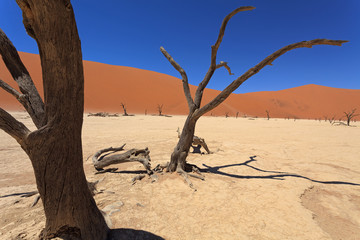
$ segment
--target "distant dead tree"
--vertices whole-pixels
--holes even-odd
[[[236,120],[238,118],[239,112],[236,112]]]
[[[270,118],[270,111],[268,110],[266,110],[267,118],[268,121]]]
[[[229,112],[226,112],[225,115],[226,118],[230,117],[229,116]]]
[[[147,109],[145,109],[145,117],[147,114]]]
[[[334,116],[328,119],[329,123],[331,124],[335,121],[336,115],[334,115]]]
[[[350,126],[350,122],[352,119],[353,118],[360,115],[360,114],[355,114],[356,109],[353,109],[353,110],[346,112],[344,112],[346,118],[347,124],[347,126]]]
[[[186,161],[193,138],[197,121],[201,116],[215,108],[228,98],[233,91],[237,89],[240,85],[252,76],[259,72],[263,68],[268,65],[272,65],[273,61],[282,55],[291,50],[305,47],[310,48],[315,45],[321,45],[323,44],[340,46],[347,41],[338,40],[318,39],[308,41],[304,41],[288,45],[275,52],[247,71],[241,76],[236,79],[221,92],[212,100],[204,106],[201,106],[202,97],[205,89],[216,70],[223,67],[227,70],[230,75],[233,75],[227,62],[221,61],[217,64],[217,53],[223,38],[228,21],[236,14],[242,11],[254,10],[254,7],[250,6],[237,8],[225,17],[222,23],[217,40],[213,46],[211,46],[211,60],[209,68],[204,78],[200,83],[195,93],[194,99],[192,98],[188,82],[188,78],[185,71],[162,46],[160,49],[163,54],[172,65],[180,74],[182,78],[183,89],[187,102],[189,110],[189,113],[184,125],[180,138],[171,156],[171,160],[166,169],[171,172],[177,172],[181,174],[186,178],[187,174],[184,172],[192,169],[191,165],[187,164]]]
[[[158,104],[157,106],[158,114],[159,116],[163,116],[162,111],[163,113],[163,104]]]
[[[15,0],[22,12],[24,26],[27,32],[37,43],[40,54],[44,92],[44,101],[41,97],[32,80],[17,51],[4,32],[0,28],[0,54],[12,77],[17,82],[20,92],[0,79],[0,87],[15,97],[23,106],[31,118],[37,129],[31,130],[16,118],[0,107],[0,128],[16,140],[31,160],[36,180],[37,189],[41,198],[46,219],[45,226],[40,235],[39,239],[70,239],[105,240],[108,235],[109,229],[102,214],[92,196],[84,173],[81,134],[83,122],[84,98],[84,79],[81,46],[72,5],[69,0],[55,1],[25,0]]]
[[[129,116],[127,112],[127,109],[126,104],[122,103],[120,104],[123,109],[124,112],[123,116]]]

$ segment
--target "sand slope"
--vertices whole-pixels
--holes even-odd
[[[85,81],[85,111],[123,112],[120,103],[126,104],[129,113],[146,113],[150,114],[157,113],[157,104],[163,104],[164,114],[187,114],[188,110],[182,88],[182,82],[177,78],[156,72],[121,66],[115,66],[88,61],[84,61]],[[269,110],[272,117],[293,118],[322,118],[326,117],[330,118],[334,116],[338,119],[343,116],[343,112],[356,108],[360,110],[360,90],[339,89],[315,85],[307,85],[302,87],[272,92],[261,92],[242,94],[233,94],[221,105],[209,114],[224,116],[226,112],[233,117],[238,111],[240,116],[244,115],[262,117],[266,115],[265,110]],[[40,61],[38,55],[26,53],[19,53],[32,76],[41,93],[42,91]],[[0,90],[0,108],[20,110],[21,106],[6,92]],[[1,60],[0,65],[0,78],[15,87],[14,82]],[[203,100],[203,105],[217,95],[220,91],[206,89]],[[191,91],[195,92],[195,86],[191,86]]]
[[[253,240],[274,239],[295,239],[304,240],[346,239],[357,240],[360,235],[360,163],[358,155],[360,147],[360,126],[358,122],[352,127],[335,126],[323,121],[305,120],[263,119],[211,117],[203,117],[198,122],[196,134],[205,138],[209,147],[214,153],[210,155],[189,154],[188,161],[204,169],[205,181],[193,179],[193,184],[198,189],[195,193],[177,174],[159,175],[159,180],[153,183],[146,178],[132,186],[131,179],[144,169],[139,163],[120,164],[118,172],[96,175],[90,161],[85,159],[99,149],[111,146],[119,146],[127,142],[126,149],[149,147],[153,166],[168,161],[177,140],[176,129],[184,124],[185,116],[163,117],[138,115],[133,117],[104,118],[84,116],[83,141],[84,163],[87,177],[90,181],[101,180],[97,188],[105,192],[95,196],[98,206],[109,214],[114,228],[126,228],[145,231],[169,240],[234,239],[249,239]],[[30,161],[15,141],[0,130],[0,145],[2,156],[0,164],[0,239],[34,239],[44,225],[44,219],[41,203],[30,209],[34,197],[20,198],[17,193],[32,191],[36,189]],[[14,113],[14,116],[32,128],[31,120],[23,113]]]

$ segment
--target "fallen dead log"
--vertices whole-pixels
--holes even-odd
[[[87,117],[88,115],[88,117],[92,116],[103,117],[117,117],[120,115],[116,114],[118,113],[112,114],[105,112],[99,112],[97,113],[88,113]]]
[[[128,162],[140,162],[145,168],[148,174],[152,174],[151,165],[150,152],[148,148],[142,149],[131,149],[124,153],[120,154],[113,154],[124,150],[125,143],[123,146],[116,148],[112,147],[100,150],[94,154],[92,158],[93,164],[97,171],[103,171],[103,168],[110,165]]]

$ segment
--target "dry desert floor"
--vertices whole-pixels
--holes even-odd
[[[144,171],[140,163],[128,163],[116,165],[119,169],[113,173],[96,174],[91,162],[87,158],[100,149],[112,146],[116,147],[126,143],[126,149],[148,147],[151,152],[152,166],[169,161],[172,150],[178,140],[176,130],[184,124],[185,116],[164,117],[139,115],[130,117],[88,117],[84,114],[83,141],[84,167],[89,181],[101,180],[97,187],[101,193],[95,196],[98,206],[110,215],[113,229],[133,229],[134,233],[141,232],[150,239],[157,235],[159,239],[341,239],[360,239],[360,123],[353,123],[352,127],[332,125],[328,122],[311,120],[260,119],[212,117],[202,117],[197,124],[196,135],[204,138],[213,154],[189,154],[188,162],[196,165],[204,171],[205,181],[192,179],[196,191],[190,188],[181,176],[174,174],[159,175],[156,182],[147,177],[132,185],[131,179]],[[41,201],[36,206],[30,207],[36,196],[22,198],[17,194],[37,190],[30,161],[15,141],[4,132],[0,130],[0,239],[35,239],[45,224]],[[12,113],[34,130],[26,113]]]

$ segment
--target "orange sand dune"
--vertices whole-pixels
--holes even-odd
[[[138,69],[130,67],[116,66],[88,61],[84,61],[85,81],[85,110],[89,112],[102,111],[123,113],[120,103],[125,103],[129,114],[144,114],[145,110],[149,114],[157,113],[157,104],[163,104],[163,113],[173,115],[177,114],[182,115],[188,113],[186,102],[183,92],[181,80],[171,76],[151,71]],[[271,117],[310,118],[320,118],[336,116],[337,119],[343,116],[343,112],[356,108],[360,110],[360,90],[339,89],[315,85],[308,85],[279,91],[240,94],[233,94],[222,104],[210,113],[218,116],[227,113],[233,117],[237,112],[241,115],[265,117],[265,111],[269,109]],[[20,52],[20,56],[28,69],[40,92],[42,95],[41,71],[39,55]],[[10,110],[18,110],[23,109],[12,96],[4,91],[0,91],[0,107]],[[1,60],[0,65],[0,78],[15,87],[14,82]],[[206,89],[203,100],[204,104],[217,95],[219,91],[210,89]],[[190,86],[192,92],[195,93],[196,86]]]

